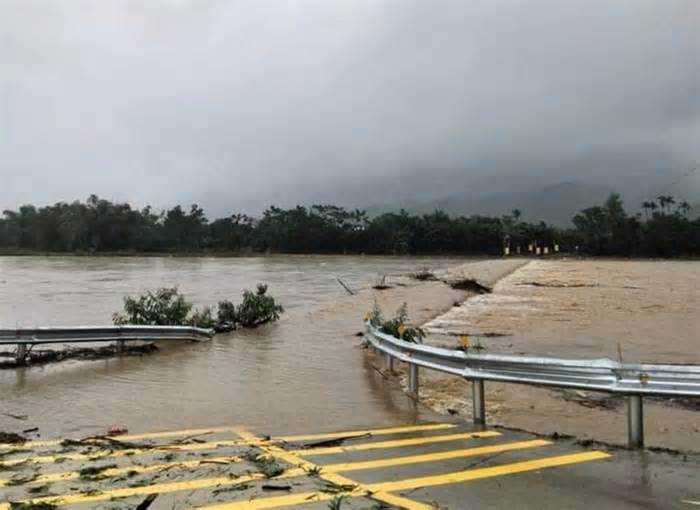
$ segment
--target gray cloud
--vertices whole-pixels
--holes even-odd
[[[256,210],[272,201],[283,204],[324,198],[362,205],[382,194],[362,193],[364,186],[382,186],[399,176],[431,175],[485,192],[524,187],[529,183],[580,180],[623,186],[642,177],[660,185],[700,159],[700,5],[695,1],[429,1],[392,0],[244,1],[202,0],[159,1],[0,0],[0,207],[83,198],[90,193],[162,206],[197,200],[212,211]],[[430,196],[424,179],[407,193]]]

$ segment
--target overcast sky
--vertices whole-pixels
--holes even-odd
[[[273,201],[284,205],[312,199],[362,202],[362,188],[407,175],[456,176],[484,189],[508,175],[517,189],[531,176],[554,182],[573,180],[611,183],[640,171],[663,183],[700,162],[700,3],[696,0],[615,1],[393,0],[226,0],[0,0],[0,210],[28,202],[43,203],[87,197],[88,193],[160,207],[196,201],[212,211],[257,210]],[[599,168],[610,153],[615,167]],[[684,188],[692,194],[696,179]]]

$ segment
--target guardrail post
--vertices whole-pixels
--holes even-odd
[[[628,414],[628,443],[631,448],[643,448],[644,446],[643,408],[643,401],[641,395],[629,395]]]
[[[27,354],[27,345],[23,343],[21,344],[17,344],[16,361],[17,364],[24,364]]]
[[[409,393],[418,398],[419,386],[419,367],[415,364],[409,363],[409,379],[408,383],[409,389]]]
[[[385,353],[384,356],[384,366],[385,370],[389,372],[393,372],[393,358],[390,353]]]
[[[484,381],[480,379],[472,380],[473,413],[473,423],[476,425],[485,425],[486,420],[485,411],[485,398]]]
[[[125,340],[117,340],[117,352],[119,353],[123,353],[125,350]]]

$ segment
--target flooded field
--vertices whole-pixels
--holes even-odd
[[[421,412],[404,397],[395,398],[378,373],[368,366],[356,333],[363,328],[362,320],[372,301],[370,288],[380,274],[413,271],[422,267],[443,268],[465,261],[457,259],[274,256],[249,258],[114,258],[38,257],[0,258],[0,327],[107,324],[122,305],[122,296],[157,287],[177,285],[199,307],[226,298],[239,301],[242,290],[264,281],[287,310],[278,324],[216,336],[213,341],[196,344],[165,345],[154,355],[88,362],[72,361],[32,368],[0,371],[0,398],[3,413],[29,416],[25,422],[0,414],[0,430],[18,430],[38,426],[42,436],[100,434],[113,424],[122,424],[135,431],[231,424],[255,425],[261,430],[318,430],[338,426],[379,424],[416,419]],[[395,308],[407,300],[418,319],[427,320],[465,295],[433,282],[414,299],[411,287],[401,288],[385,300],[387,308]],[[358,294],[350,297],[335,279],[339,277]]]

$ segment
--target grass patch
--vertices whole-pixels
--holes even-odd
[[[257,470],[267,478],[272,478],[283,474],[286,469],[273,458],[253,451],[252,450],[245,453],[242,457],[256,466]]]
[[[227,487],[223,487],[213,490],[213,495],[217,495],[221,493],[233,492],[238,491],[242,491],[250,489],[252,485],[248,483],[241,483],[231,486]]]
[[[10,502],[10,510],[51,510],[58,509],[58,506],[56,504],[44,502],[40,503],[24,502]]]
[[[15,476],[6,481],[6,486],[20,486],[29,483],[33,481],[38,477],[38,473],[36,472],[26,476]]]
[[[337,496],[330,500],[328,504],[328,509],[331,510],[341,510],[341,506],[345,498],[345,496],[340,495],[342,496]]]
[[[112,469],[118,467],[116,464],[106,464],[108,465],[96,466],[91,466],[83,468],[78,471],[80,479],[92,481],[97,480],[104,478],[103,473],[105,470]]]

